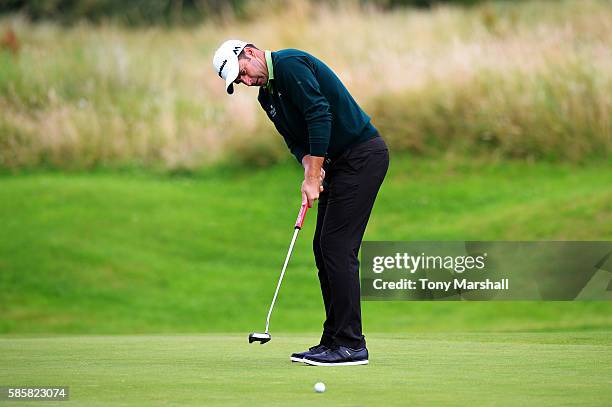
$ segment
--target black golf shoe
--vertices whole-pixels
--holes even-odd
[[[302,362],[305,356],[318,354],[323,352],[327,350],[328,348],[324,345],[320,344],[309,348],[308,350],[303,352],[297,353],[293,353],[290,358],[292,362]]]
[[[355,349],[342,346],[332,349],[328,349],[321,353],[312,355],[307,355],[303,357],[302,362],[310,365],[319,366],[339,366],[362,365],[368,364],[368,353],[367,348]]]

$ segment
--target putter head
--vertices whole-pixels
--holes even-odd
[[[268,333],[251,333],[249,336],[249,343],[258,342],[262,345],[271,340],[271,335]]]

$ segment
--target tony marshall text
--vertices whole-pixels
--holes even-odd
[[[456,278],[450,281],[433,281],[423,278],[415,280],[403,278],[397,281],[384,281],[380,279],[373,280],[373,287],[377,290],[439,290],[448,291],[452,289],[455,290],[508,290],[509,286],[508,278],[495,281],[488,279],[481,281],[470,281],[466,279],[460,279]]]

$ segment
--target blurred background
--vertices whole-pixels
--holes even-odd
[[[341,0],[230,0],[0,0],[0,333],[247,332],[262,324],[282,265],[300,202],[301,171],[256,101],[257,90],[240,87],[230,98],[212,67],[212,53],[224,39],[243,39],[263,49],[301,48],[326,62],[339,76],[389,144],[393,161],[366,233],[365,240],[612,240],[612,2],[608,0],[513,1]],[[605,302],[540,302],[476,303],[368,302],[363,304],[365,332],[604,330],[612,328],[612,306]],[[312,211],[297,246],[273,316],[275,331],[318,332],[324,315],[310,243],[316,214]]]

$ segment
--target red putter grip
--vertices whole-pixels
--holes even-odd
[[[301,229],[305,219],[306,214],[308,209],[308,206],[307,201],[306,203],[302,203],[295,225],[295,229]]]

